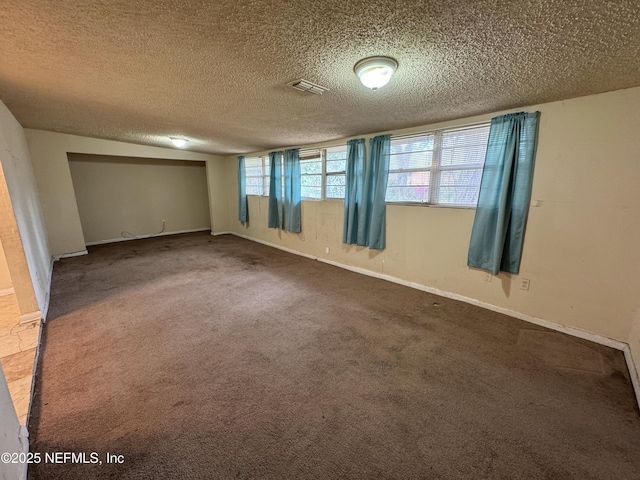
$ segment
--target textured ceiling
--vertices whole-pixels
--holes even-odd
[[[25,127],[167,147],[167,135],[181,135],[190,139],[189,149],[220,154],[245,152],[309,143],[424,124],[640,85],[640,1],[591,0],[484,1],[270,0],[135,0],[4,0],[0,14],[0,98]],[[373,55],[393,56],[401,65],[389,85],[375,92],[363,88],[352,69],[359,59]],[[284,84],[301,77],[331,89],[321,97],[296,91]]]

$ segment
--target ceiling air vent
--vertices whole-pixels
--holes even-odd
[[[328,91],[328,88],[315,84],[309,81],[303,79],[299,79],[288,83],[287,85],[299,91],[306,92],[318,95],[322,95],[324,92]]]

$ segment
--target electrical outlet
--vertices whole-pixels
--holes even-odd
[[[519,288],[522,290],[528,291],[530,286],[530,279],[529,279],[524,278],[520,279],[520,284]]]
[[[325,248],[325,253],[328,255],[330,252],[330,248],[328,247]]]
[[[493,281],[492,280],[492,274],[488,273],[484,273],[484,278],[483,276],[484,281],[489,282]]]
[[[299,236],[300,240],[303,241],[305,240],[305,236],[304,233],[300,233]]]

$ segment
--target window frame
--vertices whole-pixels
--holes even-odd
[[[321,172],[313,174],[301,174],[301,176],[320,176],[320,198],[310,197],[306,197],[302,195],[302,187],[301,190],[301,200],[312,201],[323,201],[325,198],[325,179],[326,167],[325,148],[307,148],[305,149],[300,149],[299,155],[301,164],[306,160],[313,160],[316,158],[320,158],[321,168]],[[318,156],[312,156],[318,151]]]
[[[324,157],[323,164],[323,196],[322,200],[329,201],[339,201],[344,202],[346,194],[346,172],[347,150],[347,146],[346,141],[344,145],[336,145],[324,147],[323,152]],[[345,169],[341,171],[337,172],[327,172],[327,149],[339,148],[344,149],[345,155]],[[345,196],[339,197],[327,197],[326,192],[327,182],[327,178],[333,176],[345,176]]]
[[[428,201],[424,202],[411,201],[407,200],[401,201],[385,201],[386,205],[415,206],[442,208],[476,209],[478,205],[438,203],[437,199],[441,187],[440,183],[442,171],[483,170],[485,158],[481,164],[466,167],[458,165],[443,167],[441,163],[443,134],[450,132],[469,130],[485,127],[490,127],[490,122],[486,121],[475,124],[456,126],[406,134],[391,135],[391,141],[424,137],[434,135],[431,165],[427,168],[418,168],[389,170],[388,174],[397,173],[429,172],[429,190]],[[327,149],[338,148],[347,150],[346,142],[342,144],[337,144],[319,147],[300,148],[300,157],[301,161],[307,156],[318,151],[321,164],[321,173],[309,175],[317,175],[321,177],[320,187],[321,193],[320,198],[300,196],[303,201],[339,201],[344,202],[344,197],[327,197],[327,178],[333,176],[344,176],[346,181],[346,164],[345,170],[337,172],[327,172]],[[270,167],[268,154],[246,157],[250,158],[260,158],[262,169],[262,194],[247,194],[253,196],[269,196]]]
[[[247,196],[262,196],[264,191],[265,184],[264,183],[264,160],[262,156],[246,156],[245,159],[245,184],[248,188],[248,178],[261,178],[261,187],[262,193],[258,194],[254,193],[247,193]],[[257,176],[258,175],[247,175],[246,171],[247,169],[247,162],[256,159],[260,159],[261,175]]]
[[[333,145],[317,148],[306,148],[300,150],[300,159],[303,160],[303,156],[309,156],[315,152],[319,152],[319,156],[321,163],[321,173],[317,174],[310,174],[312,175],[321,177],[321,194],[320,198],[309,197],[301,196],[301,199],[305,201],[340,201],[344,202],[344,197],[327,197],[326,193],[327,181],[326,177],[344,175],[346,179],[346,165],[344,170],[340,172],[327,172],[327,149],[334,148],[344,148],[346,154],[347,147],[346,143],[344,144]],[[345,163],[346,161],[346,155],[345,157]]]
[[[477,203],[473,205],[465,204],[449,204],[439,203],[436,201],[440,191],[441,173],[447,171],[472,170],[483,170],[486,157],[480,165],[463,168],[459,166],[442,166],[441,163],[443,134],[450,132],[469,130],[485,127],[490,127],[490,121],[475,124],[463,126],[456,126],[428,131],[418,132],[402,135],[392,135],[390,141],[423,137],[433,135],[434,139],[433,144],[433,151],[431,165],[427,168],[401,169],[389,170],[388,174],[395,173],[429,172],[429,193],[427,202],[403,201],[385,201],[385,205],[416,206],[442,208],[477,209]]]
[[[268,155],[256,155],[254,156],[249,156],[245,157],[245,166],[247,160],[251,159],[260,159],[261,169],[261,174],[259,178],[261,178],[261,194],[251,193],[247,193],[248,196],[269,196],[269,190],[268,185],[270,177],[270,171],[267,165],[269,161]],[[251,176],[251,178],[258,178],[257,176]],[[249,176],[245,176],[245,178],[249,178]]]

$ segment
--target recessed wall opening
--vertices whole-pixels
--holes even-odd
[[[85,241],[87,245],[191,231],[211,229],[205,162],[68,153],[68,161]]]

